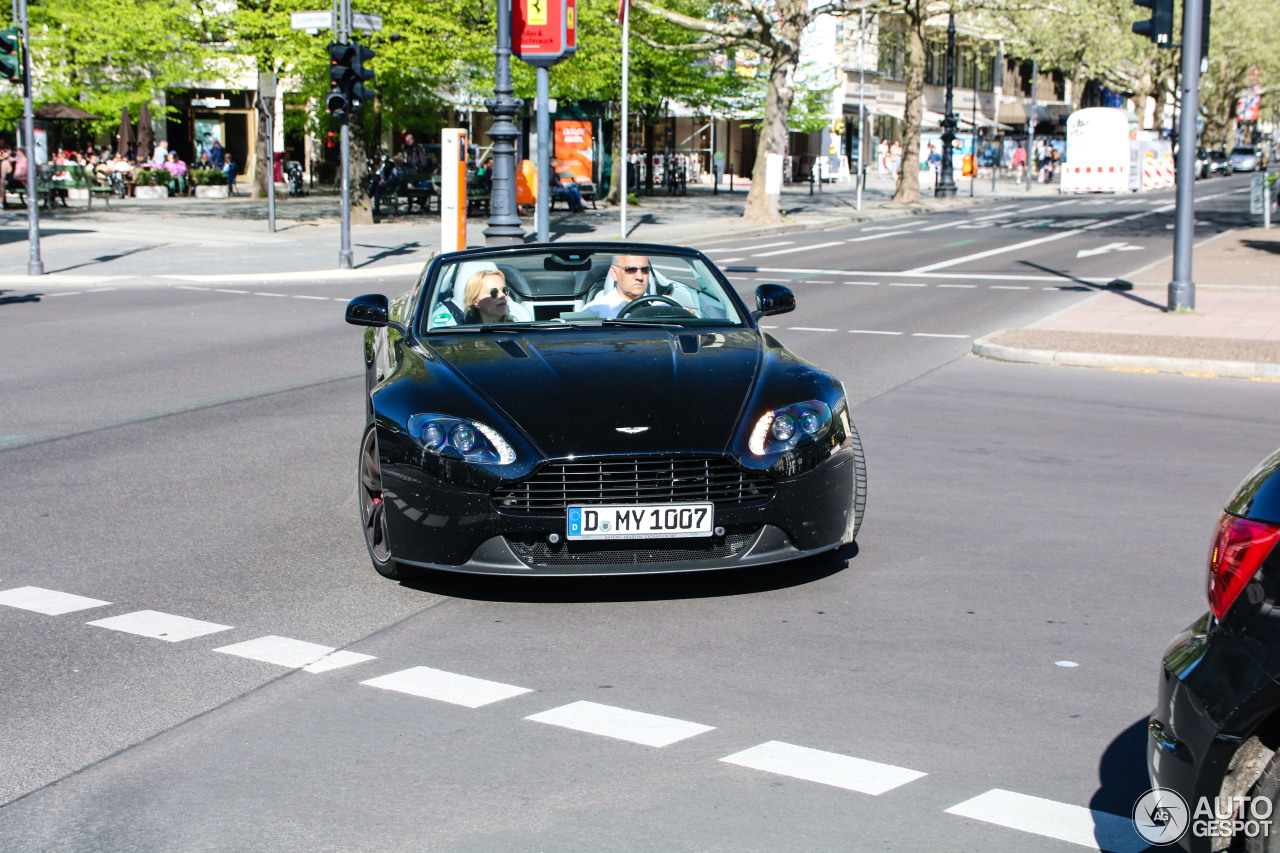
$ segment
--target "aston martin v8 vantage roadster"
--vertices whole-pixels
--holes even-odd
[[[412,290],[394,299],[373,293],[348,304],[346,321],[364,327],[367,418],[358,464],[360,509],[367,549],[378,572],[397,579],[418,569],[533,576],[646,573],[722,569],[783,562],[834,549],[855,540],[863,514],[867,482],[862,449],[841,380],[799,358],[756,324],[761,317],[794,310],[794,295],[778,283],[760,285],[751,311],[707,256],[688,248],[622,243],[573,243],[494,248],[441,254],[428,263]]]

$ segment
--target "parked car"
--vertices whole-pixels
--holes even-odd
[[[1221,850],[1280,851],[1280,825],[1274,825],[1269,803],[1262,815],[1250,810],[1249,803],[1264,797],[1271,803],[1280,802],[1280,677],[1280,543],[1280,449],[1251,471],[1228,501],[1215,530],[1209,552],[1207,594],[1210,610],[1174,639],[1164,653],[1157,706],[1149,719],[1148,768],[1153,786],[1162,789],[1162,804],[1178,802],[1166,792],[1177,792],[1186,808],[1181,824],[1166,821],[1165,828],[1179,827],[1181,847],[1193,853]],[[1220,797],[1249,797],[1234,804],[1246,811],[1240,824],[1208,826],[1201,803]],[[1269,837],[1259,835],[1264,824]]]
[[[1212,150],[1208,152],[1208,164],[1210,173],[1214,175],[1229,176],[1233,174],[1234,170],[1230,159],[1226,152],[1221,150]]]
[[[862,518],[867,486],[863,454],[843,384],[837,377],[797,357],[757,324],[761,317],[793,311],[795,296],[780,284],[759,285],[753,312],[708,257],[690,248],[620,243],[560,243],[470,250],[439,255],[425,268],[413,290],[392,301],[377,293],[358,297],[347,306],[347,322],[365,327],[366,423],[361,442],[358,495],[367,549],[376,570],[393,580],[420,569],[531,577],[695,571],[781,563],[853,543]]]
[[[1233,148],[1229,156],[1233,171],[1256,171],[1260,166],[1259,154],[1253,146],[1238,146]]]
[[[1203,147],[1198,147],[1196,151],[1196,155],[1194,167],[1194,172],[1196,180],[1204,179],[1210,176],[1209,162],[1207,149]]]

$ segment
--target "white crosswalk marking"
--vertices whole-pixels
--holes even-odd
[[[472,708],[476,708],[532,691],[526,688],[466,676],[426,667],[419,666],[364,681],[360,684]]]
[[[90,625],[171,642],[179,642],[210,634],[233,629],[229,626],[151,610],[144,610],[86,623]]]
[[[921,772],[844,755],[773,741],[721,758],[721,761],[745,767],[877,796],[927,775]]]
[[[654,747],[662,747],[710,731],[713,727],[682,720],[585,701],[580,701],[526,717],[528,720]]]
[[[1082,807],[998,789],[994,789],[945,810],[948,813],[1076,844],[1094,850],[1112,853],[1137,853],[1148,849],[1148,845],[1136,832],[1131,819]]]
[[[111,604],[107,601],[31,586],[0,591],[0,605],[41,613],[47,615],[59,615]]]
[[[312,673],[323,672],[374,659],[375,656],[346,651],[338,651],[331,647],[273,635],[213,649],[217,652],[291,668],[300,668]]]

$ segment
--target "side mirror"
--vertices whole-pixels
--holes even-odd
[[[345,316],[346,322],[353,325],[375,327],[389,327],[397,331],[403,336],[407,336],[407,329],[399,323],[389,320],[389,302],[386,296],[381,294],[366,294],[355,298],[350,301],[347,307]]]
[[[766,316],[790,312],[794,310],[796,305],[794,295],[790,289],[778,284],[763,284],[758,287],[756,291],[757,310],[752,314],[754,320]]]

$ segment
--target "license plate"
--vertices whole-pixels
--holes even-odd
[[[710,536],[713,530],[714,504],[708,503],[692,503],[629,505],[584,505],[567,507],[567,538],[571,540],[638,539]]]

